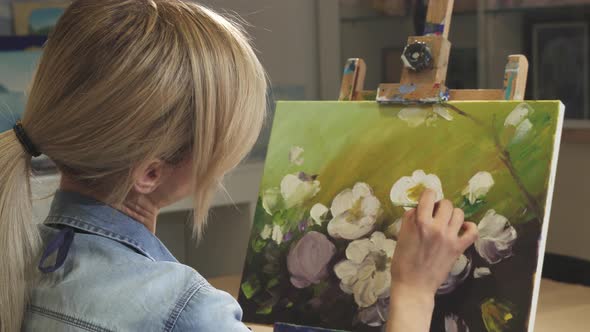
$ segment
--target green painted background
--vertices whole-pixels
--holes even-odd
[[[434,173],[441,179],[445,197],[456,200],[471,177],[479,171],[487,171],[492,174],[496,183],[487,197],[489,207],[506,216],[514,223],[519,223],[529,218],[516,218],[522,216],[525,202],[510,174],[500,159],[492,135],[485,132],[470,119],[451,112],[455,119],[447,121],[439,117],[434,123],[435,127],[422,125],[414,129],[396,116],[402,107],[398,106],[380,106],[374,102],[279,102],[270,141],[261,190],[278,186],[284,175],[300,171],[319,175],[318,179],[321,183],[321,191],[309,204],[320,202],[329,207],[334,196],[344,189],[351,187],[360,180],[371,185],[389,216],[394,217],[401,215],[402,210],[388,205],[391,186],[402,176],[410,176],[415,169],[423,169],[427,174]],[[559,113],[559,101],[528,102],[535,111],[528,119],[534,124],[533,133],[517,144],[507,144],[515,129],[504,127],[505,118],[520,102],[495,102],[456,102],[452,104],[495,130],[506,145],[515,167],[529,192],[544,206]],[[288,156],[291,146],[299,146],[305,149],[304,155],[305,161],[302,167],[290,164]]]

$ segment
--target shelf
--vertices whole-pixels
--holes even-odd
[[[590,10],[590,1],[585,5],[561,5],[537,7],[519,7],[507,8],[487,9],[483,12],[488,15],[496,15],[516,13],[520,13],[535,12],[533,13],[550,12],[565,10],[572,11],[572,13],[576,13],[582,10]],[[411,14],[403,16],[389,16],[377,13],[373,14],[366,14],[366,10],[362,15],[340,17],[340,23],[354,23],[373,22],[397,20],[411,18]],[[466,11],[464,12],[457,12],[453,13],[453,17],[470,16],[477,16],[477,11]]]

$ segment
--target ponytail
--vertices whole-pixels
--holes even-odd
[[[0,332],[7,332],[20,331],[27,302],[30,283],[34,278],[35,272],[33,263],[40,242],[37,228],[32,221],[32,203],[30,183],[31,163],[31,156],[19,141],[14,130],[10,130],[0,134]]]

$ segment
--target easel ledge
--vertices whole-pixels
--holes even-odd
[[[366,74],[366,64],[364,60],[359,58],[352,58],[347,60],[344,70],[339,99],[341,101],[376,101],[380,95],[392,95],[395,91],[404,96],[404,99],[400,99],[400,104],[404,104],[407,99],[409,104],[411,100],[424,100],[431,91],[418,89],[413,83],[405,84],[401,84],[384,83],[380,84],[378,90],[365,90],[364,85]],[[504,78],[504,89],[448,89],[448,101],[491,100],[524,100],[529,65],[528,61],[524,55],[510,55],[505,69]],[[432,82],[431,87],[433,90],[440,89],[441,84]],[[403,94],[404,90],[413,92]]]

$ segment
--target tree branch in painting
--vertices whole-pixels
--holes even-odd
[[[508,170],[511,176],[514,180],[520,191],[526,200],[528,208],[536,215],[539,222],[542,222],[543,214],[539,204],[532,194],[527,190],[522,180],[518,174],[511,159],[510,154],[506,148],[502,146],[498,133],[493,126],[490,127],[480,120],[470,114],[465,112],[453,105],[446,103],[442,105],[460,115],[469,119],[489,133],[494,140],[494,144],[499,153],[499,158]],[[517,136],[518,138],[518,131]]]

